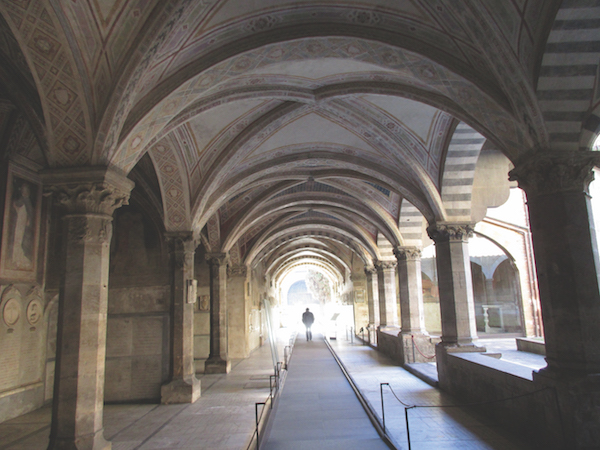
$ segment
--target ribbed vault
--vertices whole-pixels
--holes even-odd
[[[490,148],[513,161],[525,154],[547,150],[566,151],[588,147],[599,126],[596,86],[598,58],[578,56],[574,74],[559,62],[565,54],[586,47],[586,32],[569,32],[569,24],[582,16],[557,1],[479,2],[412,0],[389,2],[235,1],[149,1],[142,9],[136,2],[70,2],[68,7],[51,0],[1,3],[0,59],[11,63],[0,65],[0,133],[8,152],[26,159],[37,168],[106,164],[137,177],[154,169],[155,201],[167,231],[194,231],[208,251],[229,253],[233,265],[260,266],[276,279],[296,264],[313,263],[344,279],[356,257],[369,267],[377,260],[389,258],[394,247],[421,247],[427,222],[474,222],[487,205],[473,205],[476,174],[481,153]],[[584,84],[593,103],[576,100],[581,90],[560,87],[565,79]],[[38,142],[21,140],[19,129],[31,129]]]

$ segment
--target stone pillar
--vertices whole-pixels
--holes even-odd
[[[440,303],[440,308],[442,324],[442,345],[446,347],[462,347],[473,346],[473,340],[477,338],[472,279],[468,249],[468,238],[472,236],[473,228],[470,224],[448,224],[440,223],[428,228],[428,234],[435,243]]]
[[[429,362],[434,361],[435,349],[430,338],[426,333],[424,323],[424,313],[421,270],[421,250],[415,247],[398,247],[393,250],[398,262],[398,270],[400,297],[401,335],[402,363]]]
[[[228,359],[227,318],[227,255],[224,253],[207,253],[206,258],[209,264],[210,270],[210,353],[208,358],[205,363],[205,374],[224,373],[228,373],[231,367],[231,363]]]
[[[600,336],[598,329],[600,321],[599,263],[589,196],[587,190],[593,177],[592,167],[600,163],[598,152],[580,152],[554,154],[548,153],[541,155],[531,154],[516,163],[509,176],[526,192],[529,212],[545,336],[547,367],[534,374],[534,381],[542,385],[549,385],[557,390],[569,448],[596,448],[600,439]]]
[[[83,449],[90,450],[111,449],[111,444],[105,440],[103,433],[103,412],[110,241],[112,234],[112,215],[115,209],[126,203],[134,183],[115,171],[105,168],[89,168],[81,169],[65,169],[48,171],[42,175],[46,189],[54,194],[56,201],[63,210],[63,252],[60,256],[63,275],[60,287],[56,366],[52,418],[49,449]]]
[[[396,292],[396,267],[397,263],[394,261],[379,261],[375,266],[377,270],[378,278],[379,300],[380,322],[379,328],[398,328],[398,316]]]
[[[244,264],[237,266],[229,266],[227,272],[228,278],[227,282],[228,338],[228,354],[230,358],[245,358],[249,356],[248,330],[249,326],[247,322],[248,318],[248,311],[245,292],[247,277],[247,268]]]
[[[200,397],[201,391],[200,381],[195,377],[193,348],[194,336],[194,304],[196,300],[194,285],[194,258],[196,243],[191,232],[175,232],[166,234],[169,243],[171,282],[171,337],[170,374],[169,381],[161,387],[161,404],[193,403]]]
[[[368,338],[370,343],[375,343],[376,330],[379,325],[380,314],[379,307],[379,295],[377,277],[377,269],[374,267],[365,267],[364,271],[365,271],[367,287],[367,295],[369,319],[368,327],[369,331]]]

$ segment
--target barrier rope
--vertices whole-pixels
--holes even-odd
[[[417,350],[419,354],[423,357],[427,359],[435,359],[436,355],[430,356],[425,355],[419,348],[414,338],[414,335],[411,335],[411,339],[414,346]]]
[[[528,396],[544,391],[554,389],[551,387],[545,387],[541,389],[527,393],[501,399],[493,400],[482,402],[465,403],[461,404],[449,405],[410,405],[402,401],[396,394],[391,386],[387,384],[390,390],[396,399],[404,406],[411,409],[414,408],[439,408],[460,407],[482,405],[497,403],[516,399]]]
[[[421,408],[444,408],[467,407],[471,406],[492,404],[516,399],[536,394],[547,390],[551,390],[554,392],[559,418],[563,443],[565,443],[564,425],[557,394],[556,389],[548,386],[538,390],[510,397],[500,399],[481,402],[477,402],[449,405],[410,405],[404,402],[398,397],[389,383],[380,383],[380,390],[384,384],[387,385],[394,396],[404,407],[405,411],[405,417],[407,433],[408,449],[411,450],[411,446],[409,422],[409,417],[408,412],[410,409]],[[383,401],[383,392],[381,392],[382,400],[382,406],[383,428],[385,433],[385,415]]]

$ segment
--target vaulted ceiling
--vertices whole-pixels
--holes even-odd
[[[0,4],[0,137],[9,151],[45,167],[109,165],[127,174],[140,163],[147,173],[150,158],[158,183],[165,228],[170,231],[193,230],[202,234],[208,250],[229,252],[233,264],[263,264],[272,273],[279,273],[295,261],[309,260],[342,274],[355,256],[368,265],[391,256],[392,246],[422,246],[423,222],[478,221],[481,207],[472,207],[473,182],[481,150],[500,151],[509,159],[498,170],[508,171],[508,161],[539,149],[576,150],[591,145],[596,107],[592,91],[577,106],[577,114],[565,115],[565,105],[547,100],[557,85],[556,77],[597,77],[598,58],[590,57],[581,72],[560,71],[561,54],[571,51],[560,42],[587,42],[585,33],[568,33],[569,23],[585,17],[584,9],[552,0],[471,1],[467,0],[383,0],[379,1],[227,0],[82,0],[62,3],[55,0],[3,0]],[[8,145],[7,130],[18,118],[27,123],[32,142]]]

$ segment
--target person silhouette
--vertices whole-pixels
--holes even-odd
[[[306,337],[307,341],[313,340],[312,339],[312,333],[311,329],[312,325],[314,322],[314,317],[313,313],[309,311],[309,308],[306,308],[306,311],[303,313],[302,317],[302,321],[306,328]]]

